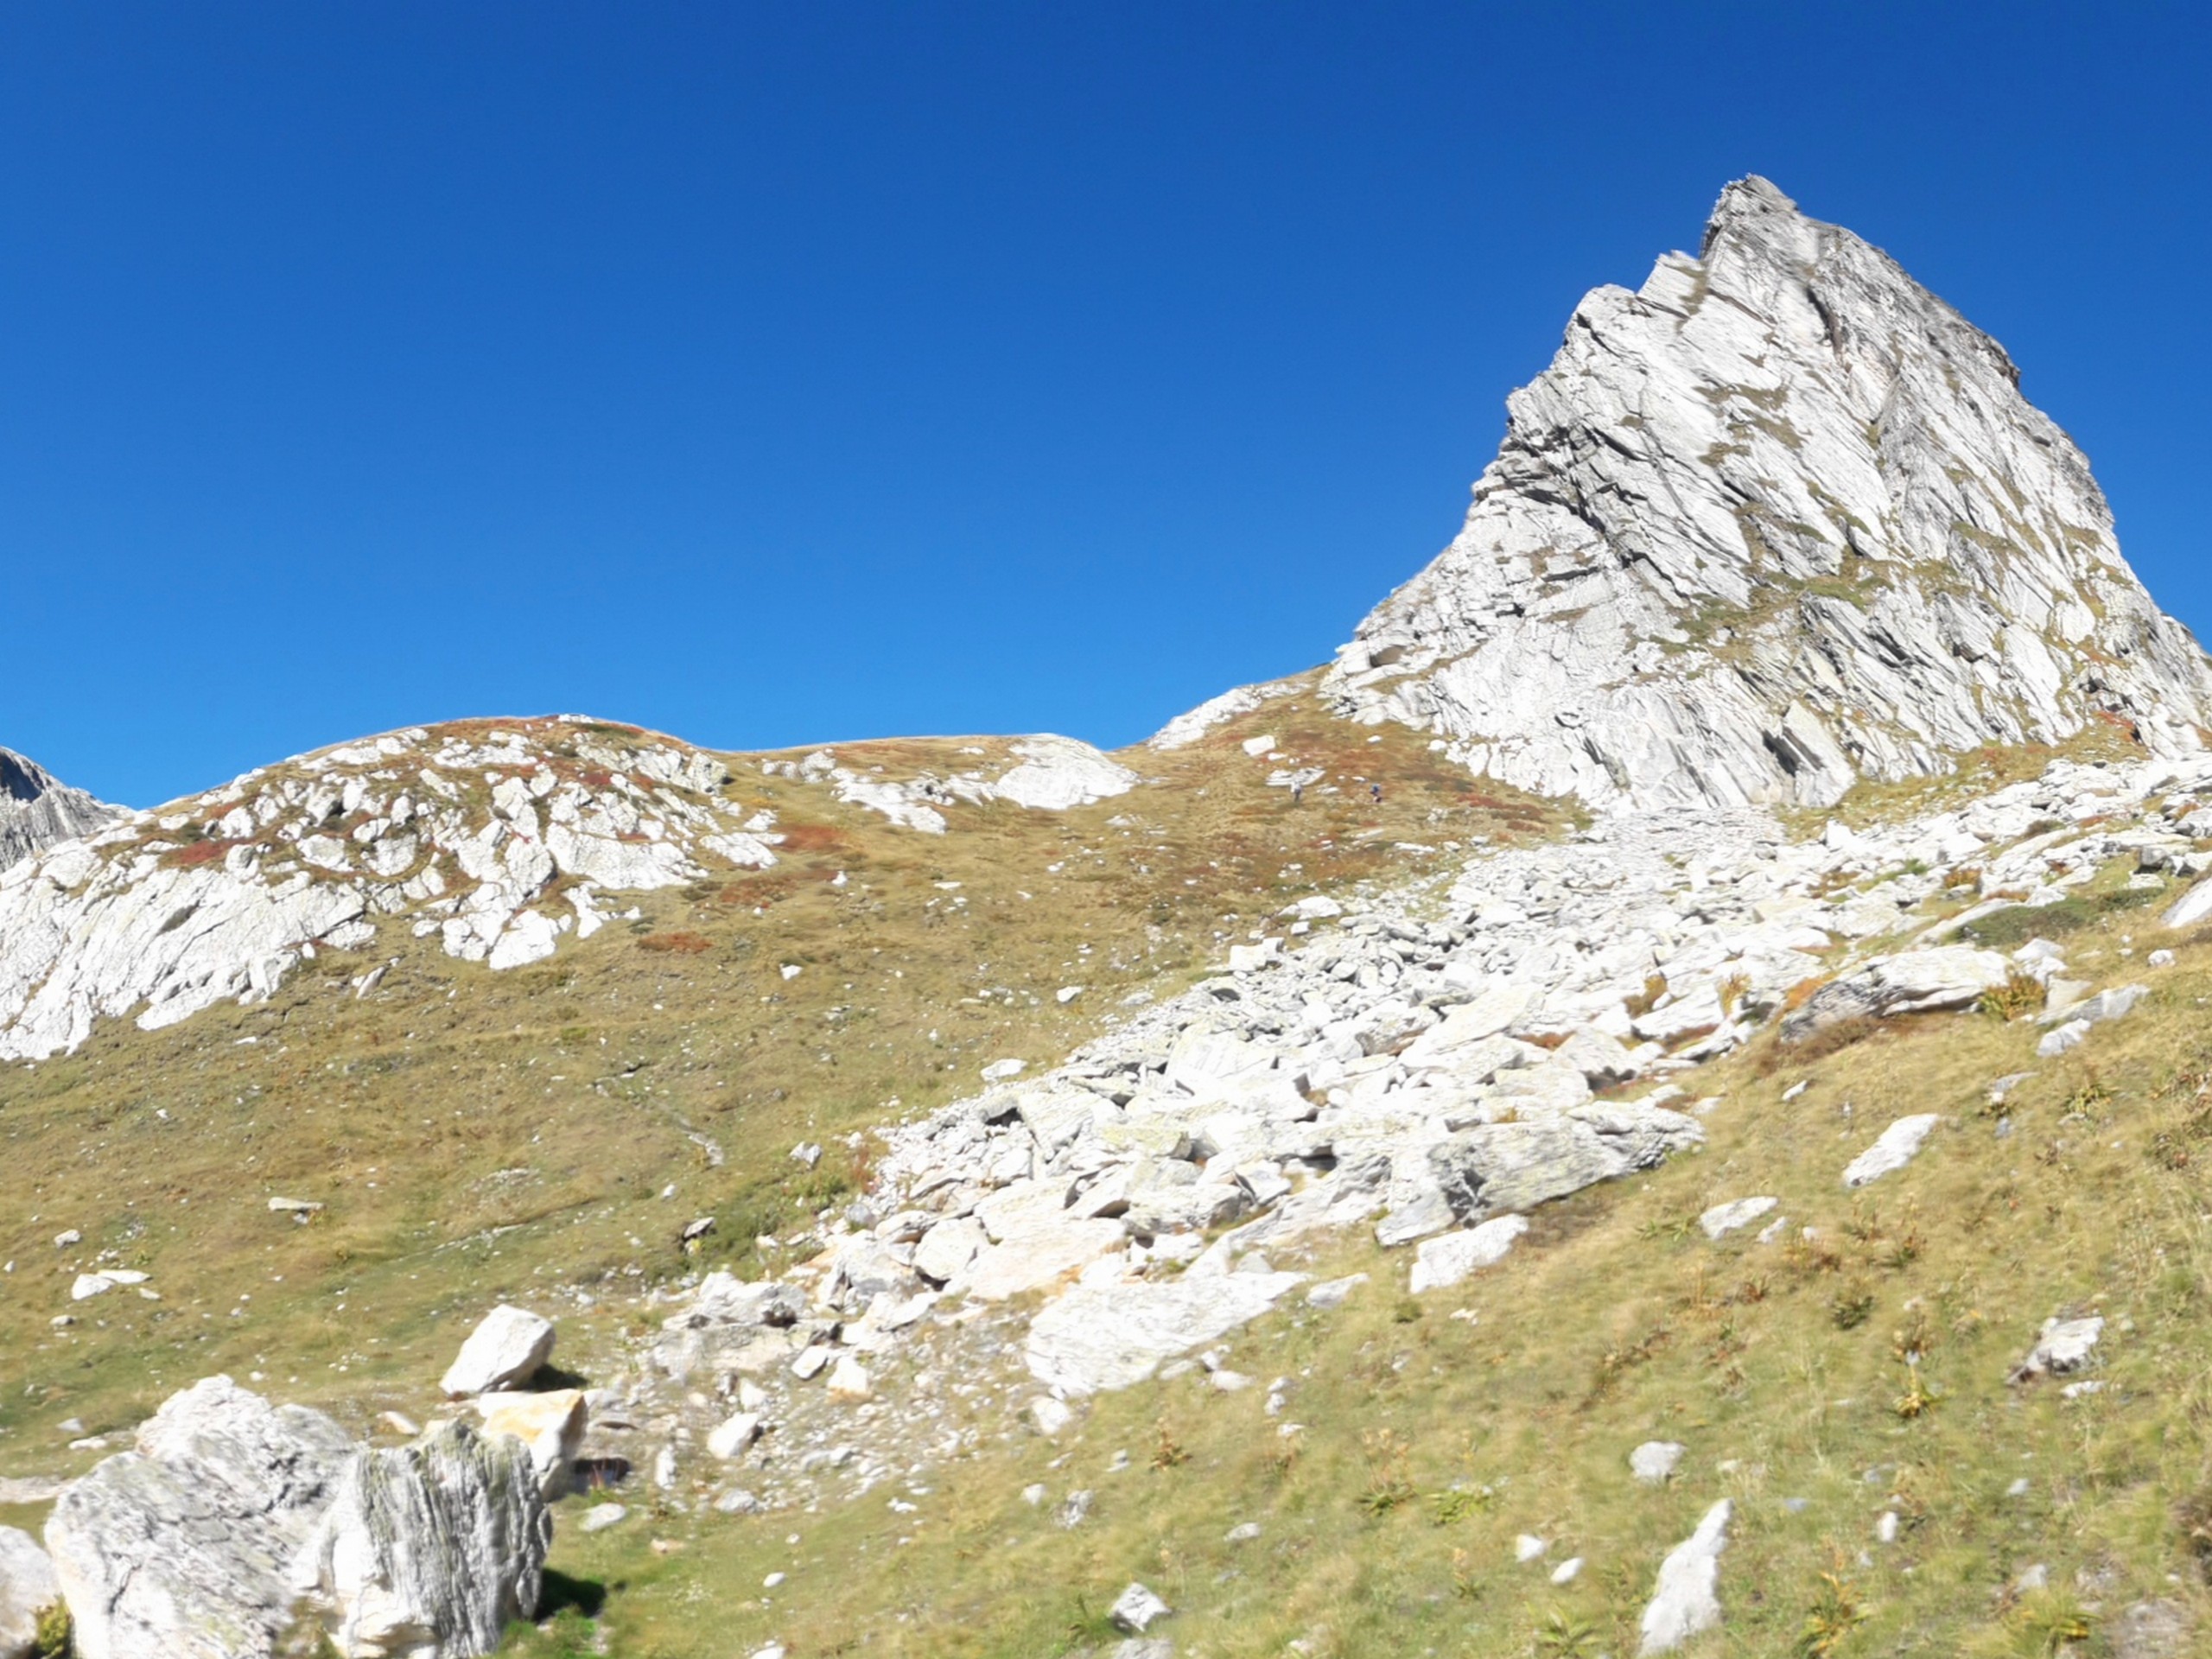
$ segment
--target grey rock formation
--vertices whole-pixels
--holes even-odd
[[[334,1494],[352,1446],[341,1427],[321,1414],[295,1406],[278,1408],[218,1376],[171,1398],[138,1430],[136,1450],[107,1459],[60,1497],[45,1529],[57,1577],[74,1620],[79,1659],[265,1659],[289,1624],[293,1596],[283,1571]]]
[[[2005,985],[2014,969],[2002,955],[1965,946],[1947,946],[1878,958],[1817,989],[1802,1007],[1784,1019],[1781,1032],[1785,1041],[1800,1041],[1828,1027],[1850,1019],[1965,1009],[1973,1006],[1986,992]]]
[[[11,1527],[0,1527],[0,1659],[27,1659],[35,1649],[39,1614],[60,1599],[58,1584],[51,1559],[28,1534]]]
[[[344,1466],[334,1498],[291,1565],[290,1587],[321,1615],[327,1635],[343,1659],[469,1659],[493,1652],[509,1621],[534,1615],[553,1527],[527,1449],[512,1435],[480,1435],[465,1425],[447,1422],[404,1448],[361,1450]]]
[[[2158,610],[2120,556],[2106,503],[2081,452],[2021,392],[2005,351],[1855,234],[1807,218],[1769,181],[1749,177],[1723,193],[1697,257],[1665,256],[1639,291],[1604,286],[1584,298],[1550,369],[1509,400],[1509,431],[1452,546],[1366,619],[1324,683],[1343,711],[1368,723],[1396,721],[1443,734],[1471,769],[1528,789],[1608,807],[1834,802],[1856,779],[1946,773],[1952,753],[1983,744],[2063,740],[2102,713],[2129,722],[2155,753],[2192,750],[2212,704],[2212,673],[2188,632]]]
[[[1464,1219],[1504,1211],[1521,1211],[1636,1170],[1654,1167],[1669,1154],[1703,1143],[1704,1132],[1694,1118],[1658,1107],[1637,1103],[1592,1104],[1552,1117],[1486,1125],[1446,1140],[1429,1154],[1440,1184],[1454,1214]]]
[[[119,810],[99,801],[85,791],[62,784],[34,761],[10,749],[0,747],[0,869],[3,869],[58,842],[92,832],[118,817]]]

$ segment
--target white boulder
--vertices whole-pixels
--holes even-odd
[[[1851,1161],[1843,1173],[1843,1185],[1847,1188],[1859,1188],[1905,1166],[1915,1158],[1931,1131],[1942,1121],[1939,1114],[1922,1114],[1905,1116],[1891,1123],[1865,1152]]]
[[[1719,1623],[1723,1613],[1717,1598],[1718,1561],[1726,1547],[1732,1504],[1726,1498],[1712,1505],[1692,1535],[1669,1553],[1660,1567],[1652,1599],[1642,1614],[1640,1654],[1647,1656],[1669,1652]]]
[[[500,1305],[486,1315],[467,1338],[440,1384],[448,1399],[514,1389],[528,1382],[549,1357],[556,1339],[553,1324],[538,1315],[508,1305]]]
[[[1528,1230],[1529,1223],[1520,1215],[1503,1215],[1486,1220],[1471,1228],[1431,1237],[1420,1243],[1410,1274],[1409,1291],[1414,1294],[1458,1285],[1476,1271],[1497,1264],[1509,1254],[1516,1240]]]

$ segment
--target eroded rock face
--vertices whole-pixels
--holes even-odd
[[[278,1407],[218,1376],[171,1398],[139,1429],[135,1450],[105,1459],[60,1497],[45,1530],[57,1579],[74,1618],[80,1659],[264,1659],[289,1625],[293,1595],[284,1569],[334,1495],[353,1446],[340,1425],[319,1413],[295,1406]]]
[[[62,784],[46,770],[22,754],[0,747],[0,869],[6,868],[60,842],[90,833],[118,816],[118,810],[94,798],[86,791]]]
[[[508,1621],[534,1615],[553,1527],[527,1447],[512,1435],[481,1435],[462,1424],[448,1422],[406,1447],[359,1450],[344,1466],[331,1502],[291,1565],[289,1588],[322,1614],[328,1638],[344,1659],[468,1659],[493,1651]]]
[[[2160,613],[2120,556],[2107,507],[2079,449],[2019,393],[2017,370],[2001,348],[1857,235],[1808,218],[1766,180],[1749,177],[1723,193],[1697,257],[1665,256],[1637,292],[1608,285],[1586,296],[1549,370],[1509,400],[1509,432],[1452,545],[1364,620],[1325,683],[1345,714],[1437,731],[1477,773],[1605,807],[1834,802],[1858,776],[1891,779],[1950,771],[1949,753],[1979,745],[2061,740],[2103,711],[2133,723],[2154,752],[2193,748],[2212,702],[2212,674],[2187,630]]]

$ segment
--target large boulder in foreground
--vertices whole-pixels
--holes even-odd
[[[48,1523],[45,1536],[62,1594],[73,1613],[79,1659],[267,1659],[290,1624],[293,1597],[284,1570],[334,1496],[353,1446],[340,1426],[321,1414],[297,1406],[278,1407],[218,1376],[172,1397],[139,1429],[135,1450],[105,1459],[61,1496]]]
[[[512,1435],[483,1436],[464,1424],[445,1422],[406,1447],[359,1450],[346,1465],[333,1500],[293,1562],[289,1586],[322,1617],[325,1632],[342,1659],[460,1659],[493,1653],[510,1620],[534,1616],[553,1527],[527,1446]]]
[[[411,1446],[388,1451],[357,1446],[331,1418],[299,1406],[279,1407],[219,1376],[172,1397],[138,1432],[135,1450],[105,1459],[60,1497],[45,1531],[60,1591],[73,1618],[78,1659],[264,1659],[320,1649],[322,1637],[346,1659],[473,1659],[493,1651],[509,1620],[534,1612],[551,1528],[530,1448],[521,1439],[443,1423]]]
[[[1972,1008],[1985,993],[2005,986],[2013,970],[2010,963],[1997,952],[1956,945],[1905,952],[1876,959],[1817,989],[1803,1006],[1784,1018],[1781,1034],[1786,1042],[1799,1042],[1833,1025],[1853,1019]]]

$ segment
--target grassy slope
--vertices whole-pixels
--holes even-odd
[[[1343,1237],[1294,1266],[1375,1277],[1337,1314],[1286,1309],[1227,1344],[1237,1370],[1293,1381],[1282,1419],[1191,1376],[1097,1401],[1058,1446],[1020,1433],[943,1471],[923,1493],[883,1491],[820,1514],[744,1519],[657,1511],[594,1538],[563,1529],[556,1592],[601,1613],[563,1612],[515,1651],[723,1656],[779,1635],[799,1655],[1049,1656],[1104,1641],[1101,1609],[1134,1577],[1166,1595],[1185,1655],[1563,1652],[1626,1652],[1657,1560],[1719,1496],[1738,1502],[1713,1653],[1786,1653],[1820,1609],[1849,1631],[1834,1652],[2028,1651],[2078,1617],[2098,1633],[2126,1601],[2156,1593],[2207,1609],[2190,1529],[2212,1515],[2202,1433],[2208,1253],[2201,1171],[2212,1149],[2201,1008],[2212,992],[2212,947],[2186,944],[2152,1004],[2063,1059],[2036,1065],[2032,1030],[1974,1015],[1916,1020],[1814,1060],[1762,1045],[1687,1079],[1720,1097],[1703,1155],[1545,1211],[1512,1259],[1459,1291],[1404,1297],[1406,1256]],[[642,899],[645,916],[533,969],[493,976],[404,938],[381,993],[356,1003],[304,974],[270,1007],[214,1011],[164,1033],[106,1027],[72,1060],[0,1071],[0,1129],[23,1202],[1,1223],[0,1471],[67,1471],[60,1420],[124,1429],[172,1388],[225,1368],[365,1424],[385,1404],[418,1411],[466,1322],[492,1299],[587,1283],[599,1306],[563,1317],[563,1355],[588,1373],[650,1284],[684,1271],[673,1235],[695,1213],[721,1213],[720,1247],[791,1224],[835,1182],[796,1175],[785,1150],[965,1093],[988,1058],[1055,1058],[1133,986],[1168,989],[1297,893],[1422,868],[1391,844],[1541,827],[1523,803],[1475,798],[1403,734],[1374,746],[1306,709],[1276,704],[1181,756],[1141,759],[1162,785],[1065,817],[957,808],[955,835],[928,841],[741,767],[737,790],[801,831],[779,869]],[[2092,1306],[2107,1314],[2105,1393],[2078,1402],[2003,1379],[2049,1313]],[[1293,752],[1389,780],[1384,808],[1314,794],[1294,813],[1236,740],[1272,728]],[[1949,1120],[1912,1168],[1853,1198],[1839,1187],[1840,1166],[1896,1116],[1924,1109]],[[99,1298],[64,1337],[47,1329],[73,1272],[104,1245],[152,1271],[163,1302]],[[1709,1203],[1770,1192],[1813,1244],[1708,1243],[1691,1221]],[[2093,916],[2069,952],[2101,980],[2147,976],[2119,954],[2141,914]],[[1690,1446],[1671,1486],[1637,1487],[1624,1455],[1649,1437]],[[305,1229],[265,1213],[267,1194],[296,1192],[333,1205]],[[2031,1068],[2000,1138],[1986,1083]],[[1052,1510],[1075,1487],[1099,1493],[1087,1524],[1064,1531]],[[2004,1586],[2032,1561],[2050,1564],[2054,1593],[2013,1599]],[[942,747],[843,749],[846,761],[901,766]],[[1513,1564],[1521,1531],[1555,1541],[1541,1567]],[[1931,1404],[1903,1416],[1915,1348]],[[1904,1517],[1897,1545],[1872,1541],[1885,1506]],[[1544,1575],[1569,1554],[1589,1565],[1560,1589]],[[698,953],[646,948],[677,933],[708,941]],[[86,1231],[81,1252],[49,1243],[65,1224]]]
[[[1722,1496],[1738,1509],[1721,1580],[1728,1624],[1692,1652],[1777,1656],[1827,1628],[1835,1654],[2043,1653],[2078,1621],[2094,1651],[2127,1602],[2158,1595],[2211,1612],[2199,1575],[2212,1494],[2203,1435],[2212,1245],[2202,1185],[2212,1159],[2211,946],[2188,944],[2146,1007],[2063,1060],[2037,1063],[2033,1028],[1976,1014],[1912,1020],[1813,1060],[1763,1042],[1688,1079],[1719,1096],[1704,1154],[1546,1210],[1508,1263],[1455,1291],[1404,1296],[1406,1256],[1344,1238],[1299,1264],[1322,1276],[1366,1270],[1374,1279],[1338,1314],[1286,1310],[1230,1343],[1227,1363],[1263,1386],[1223,1395],[1193,1376],[1102,1399],[1058,1446],[1027,1434],[964,1464],[920,1497],[882,1493],[836,1513],[741,1521],[658,1513],[649,1526],[562,1539],[556,1561],[579,1582],[614,1587],[604,1611],[613,1652],[639,1656],[723,1654],[779,1635],[798,1653],[1035,1656],[1103,1641],[1101,1610],[1135,1577],[1173,1603],[1179,1652],[1226,1658],[1299,1650],[1319,1655],[1627,1652],[1659,1558]],[[2067,1402],[2050,1380],[2016,1389],[2004,1380],[2049,1314],[2094,1309],[2107,1317],[2100,1395]],[[1840,1188],[1841,1166],[1898,1115],[1941,1110],[1948,1122],[1910,1168],[1854,1196]],[[1693,1221],[1709,1205],[1762,1192],[1780,1198],[1793,1243],[1708,1242]],[[1657,1490],[1630,1480],[1625,1454],[1647,1438],[1688,1444],[1679,1478]],[[2070,941],[2076,967],[2133,977],[2116,921]],[[586,1624],[572,1613],[517,1651],[582,1651]],[[1097,1491],[1091,1521],[1067,1532],[1052,1511],[1069,1489]],[[1989,1081],[2028,1069],[2001,1135]],[[1516,1566],[1512,1541],[1525,1531],[1554,1541],[1541,1564]],[[2050,1592],[2016,1597],[2010,1581],[2035,1562],[2050,1567]],[[1264,1414],[1265,1382],[1293,1379],[1282,1418]],[[1548,1569],[1571,1554],[1588,1561],[1573,1584],[1553,1588]],[[1873,1541],[1885,1509],[1902,1517],[1897,1543]],[[791,1576],[772,1596],[740,1590],[780,1569]],[[1257,1541],[1224,1541],[1242,1522],[1262,1525]],[[1049,1489],[1041,1510],[1019,1496],[1033,1481]]]
[[[754,1235],[786,1231],[865,1173],[842,1143],[810,1174],[785,1155],[801,1138],[830,1141],[974,1091],[982,1064],[1008,1053],[1048,1064],[1098,1027],[1129,992],[1177,989],[1292,897],[1372,879],[1394,884],[1437,859],[1396,843],[1541,832],[1553,817],[1526,801],[1471,792],[1408,734],[1370,734],[1325,718],[1301,695],[1268,710],[1289,751],[1343,776],[1345,788],[1293,806],[1236,741],[1262,728],[1248,720],[1183,753],[1130,757],[1151,782],[1124,798],[1062,814],[952,805],[950,835],[923,837],[737,758],[732,797],[776,810],[788,838],[778,867],[631,899],[643,913],[533,967],[495,975],[386,922],[374,948],[309,963],[266,1005],[218,1007],[162,1033],[110,1021],[73,1057],[0,1069],[0,1154],[10,1169],[0,1240],[0,1473],[74,1473],[100,1454],[64,1451],[63,1421],[125,1431],[169,1392],[216,1370],[264,1376],[273,1392],[327,1406],[359,1428],[386,1406],[418,1412],[465,1327],[493,1300],[588,1285],[601,1308],[568,1319],[563,1351],[584,1354],[620,1328],[636,1291],[689,1272],[677,1235],[695,1215],[721,1218],[707,1253],[748,1270]],[[847,745],[840,761],[896,777],[976,766],[963,741]],[[101,1262],[149,1271],[158,1303],[123,1290],[73,1306],[71,1277]],[[275,1194],[328,1202],[304,1228],[266,1210]],[[345,983],[372,963],[397,958],[376,991],[356,1001]],[[1389,780],[1380,809],[1351,787],[1367,774]]]

